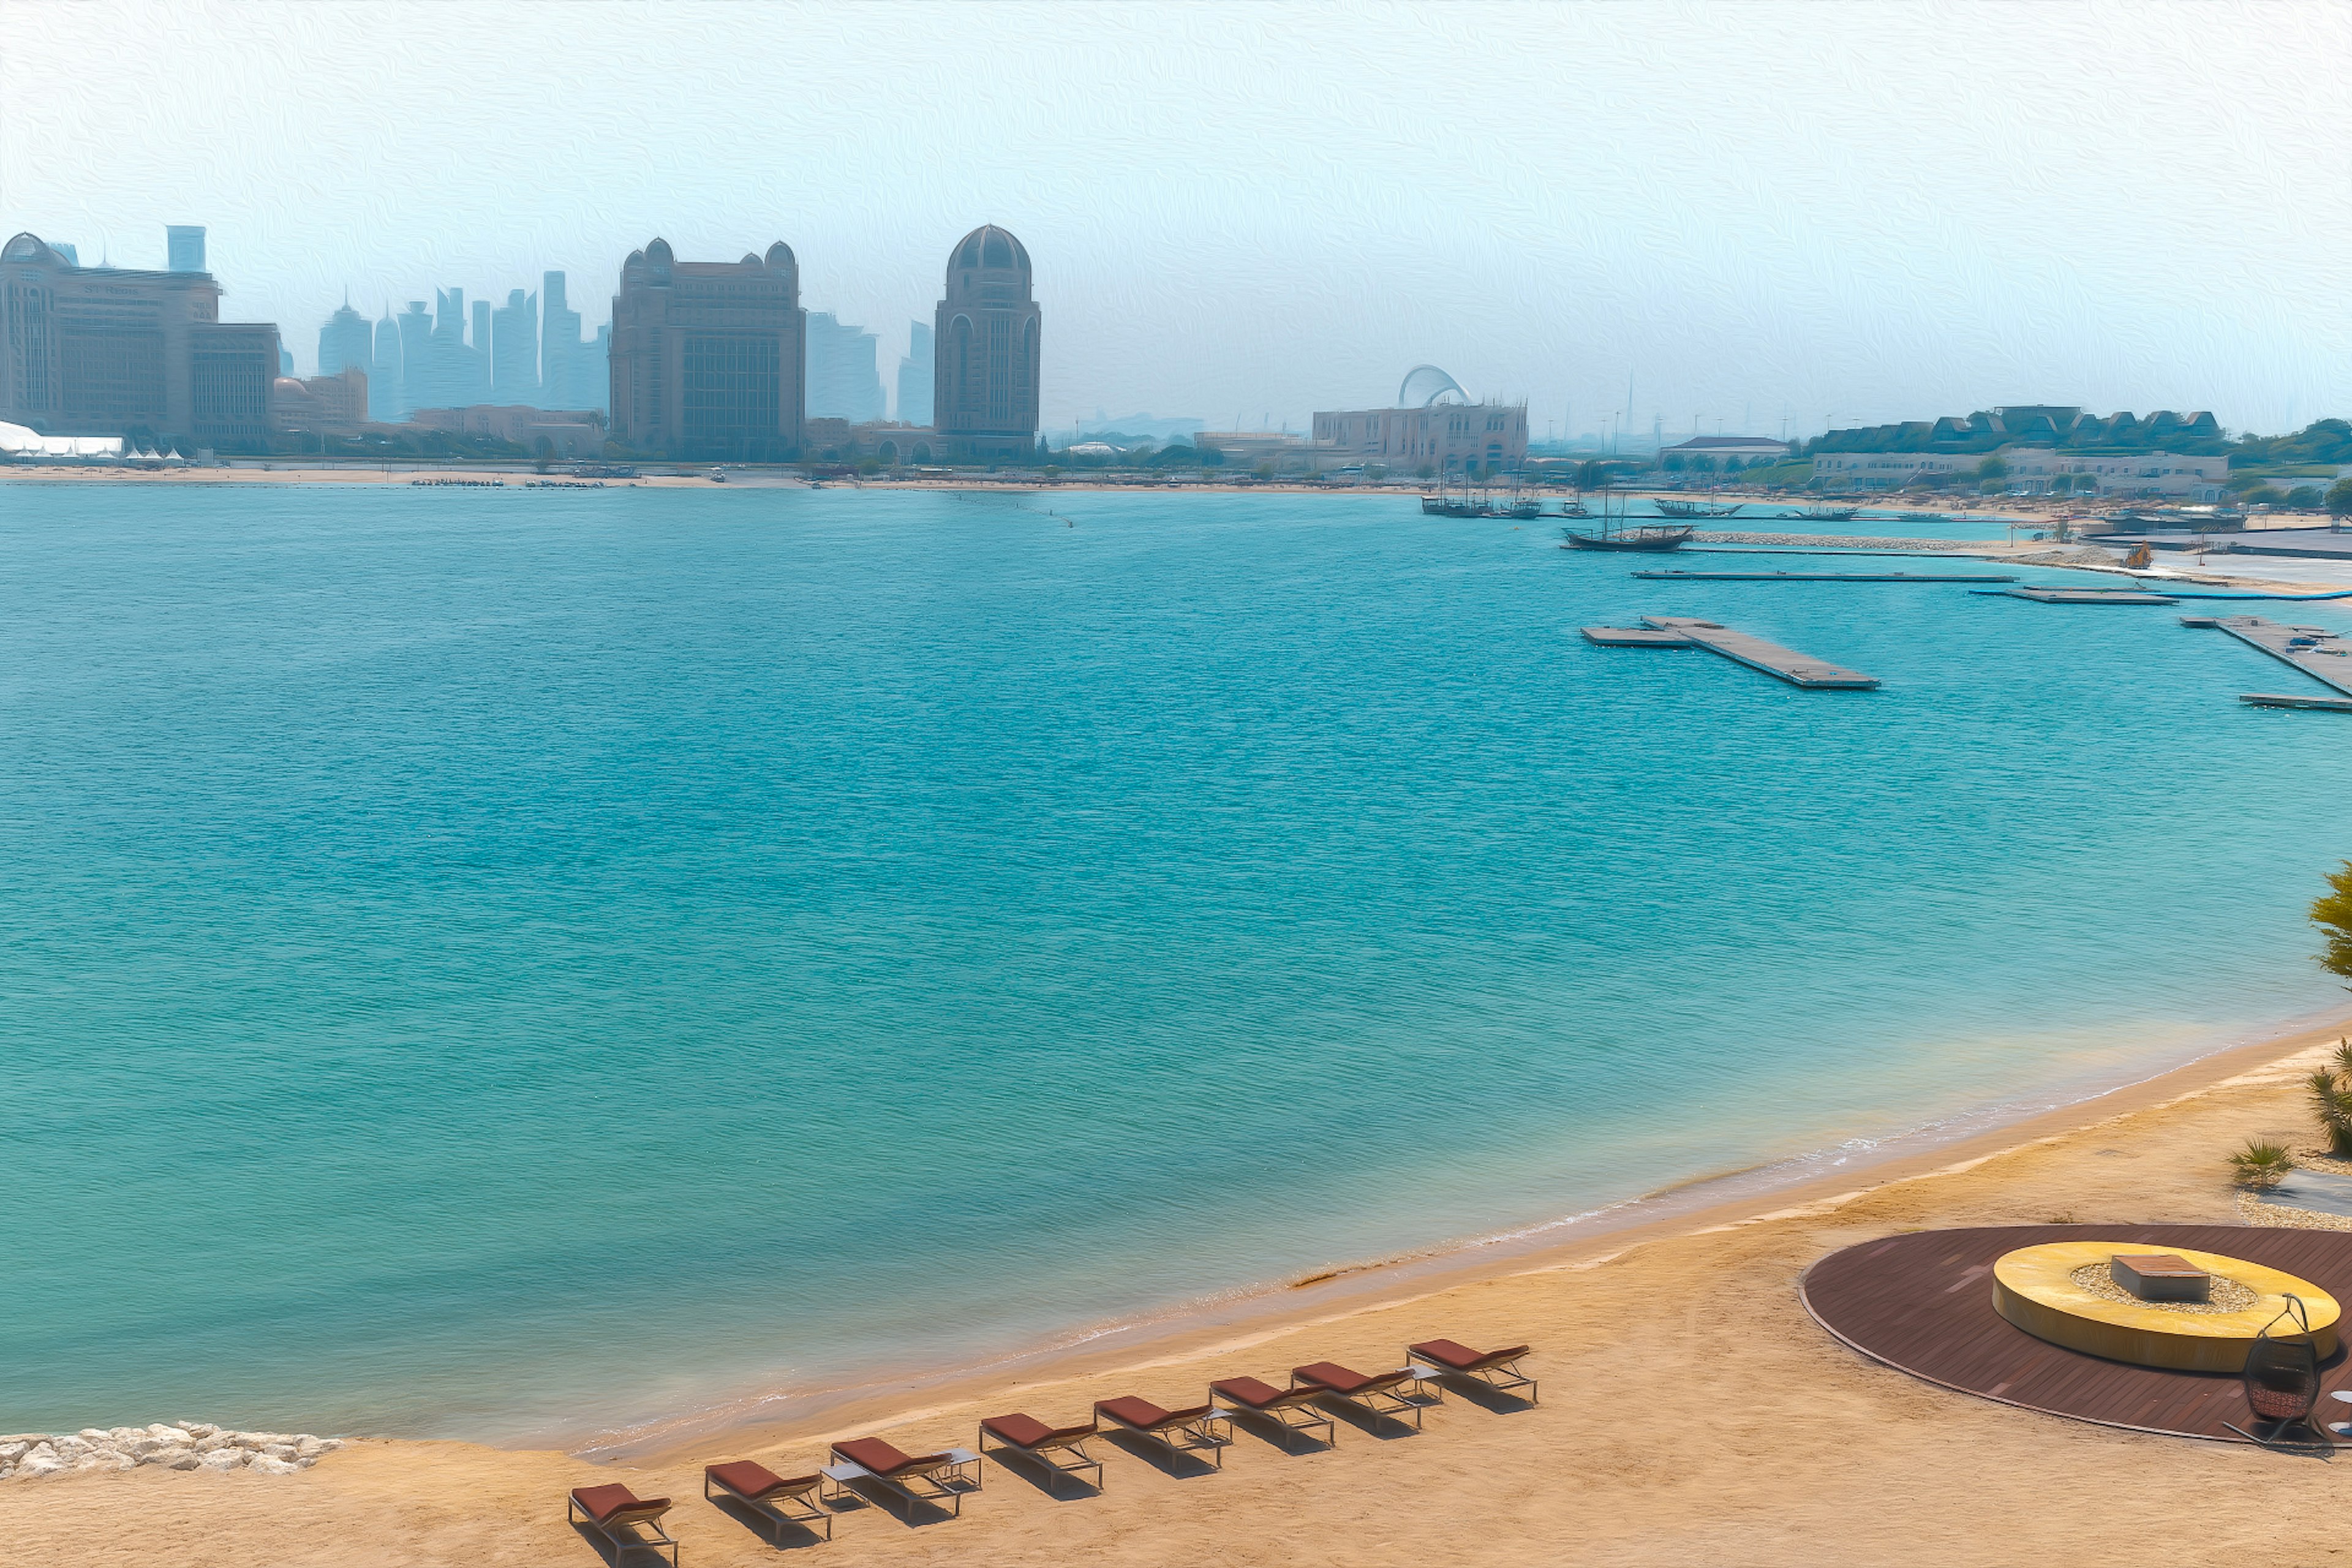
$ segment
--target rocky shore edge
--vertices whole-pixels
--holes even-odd
[[[148,1465],[173,1470],[250,1470],[283,1476],[306,1468],[343,1446],[340,1440],[311,1436],[236,1431],[202,1421],[177,1424],[155,1423],[144,1427],[88,1428],[72,1435],[22,1434],[0,1436],[0,1479],[26,1479],[99,1469],[127,1470]]]

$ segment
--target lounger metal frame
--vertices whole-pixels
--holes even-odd
[[[677,1568],[678,1545],[661,1524],[659,1514],[633,1517],[630,1506],[617,1510],[612,1522],[597,1521],[567,1492],[567,1523],[583,1522],[606,1539],[614,1546],[615,1565],[631,1551],[651,1551],[658,1557],[667,1549],[673,1568]],[[636,1527],[652,1531],[651,1540],[635,1532]]]
[[[1302,1400],[1259,1407],[1236,1400],[1229,1406],[1220,1405],[1213,1408],[1209,1418],[1231,1421],[1244,1417],[1257,1417],[1270,1421],[1288,1433],[1304,1433],[1318,1426],[1321,1430],[1321,1440],[1328,1447],[1336,1447],[1336,1424],[1333,1418],[1312,1408]],[[1219,1394],[1220,1399],[1231,1399],[1229,1395]]]
[[[1098,1421],[1107,1420],[1122,1430],[1161,1445],[1172,1454],[1196,1454],[1205,1450],[1213,1455],[1214,1466],[1221,1470],[1223,1450],[1233,1443],[1230,1413],[1213,1406],[1208,1412],[1186,1420],[1164,1422],[1154,1427],[1134,1424],[1097,1406],[1096,1414]],[[1169,1434],[1184,1434],[1192,1441],[1181,1443]]]
[[[978,1454],[958,1448],[948,1451],[938,1465],[889,1476],[844,1459],[822,1468],[819,1493],[821,1501],[855,1493],[849,1484],[861,1479],[877,1481],[908,1500],[909,1519],[915,1503],[948,1504],[950,1511],[960,1518],[961,1498],[968,1492],[983,1489]],[[828,1482],[833,1488],[829,1493],[824,1489]],[[929,1483],[928,1489],[917,1483]]]
[[[1049,1491],[1063,1476],[1076,1478],[1088,1468],[1095,1472],[1091,1484],[1097,1492],[1103,1490],[1103,1469],[1101,1462],[1087,1452],[1084,1446],[1095,1434],[1052,1442],[1034,1447],[1013,1442],[982,1425],[975,1444],[981,1455],[990,1453],[985,1441],[992,1436],[997,1439],[999,1456],[1008,1451],[1035,1461],[1049,1476]],[[1066,1452],[1072,1457],[1069,1464],[1059,1463],[1052,1455],[1056,1452]]]
[[[790,1522],[807,1528],[822,1521],[824,1540],[832,1540],[833,1513],[820,1503],[810,1499],[822,1496],[824,1481],[822,1473],[812,1485],[791,1490],[773,1490],[757,1495],[746,1493],[711,1476],[706,1468],[703,1492],[706,1500],[711,1500],[714,1483],[722,1493],[772,1521],[772,1536],[780,1536],[782,1523]],[[785,1505],[796,1501],[806,1502],[810,1511],[804,1514],[793,1511]]]
[[[1320,1384],[1301,1381],[1294,1372],[1292,1388],[1314,1390],[1318,1395],[1349,1405],[1376,1419],[1405,1420],[1409,1415],[1413,1430],[1422,1430],[1422,1414],[1428,1404],[1443,1403],[1443,1393],[1434,1381],[1435,1373],[1426,1366],[1412,1365],[1397,1370],[1404,1375],[1404,1384],[1349,1394]],[[1402,1391],[1409,1386],[1411,1398]]]
[[[1440,1366],[1433,1368],[1416,1367],[1415,1371],[1426,1379],[1459,1378],[1476,1381],[1496,1391],[1518,1396],[1518,1389],[1526,1389],[1524,1396],[1529,1404],[1538,1403],[1537,1380],[1525,1374],[1518,1364],[1520,1356],[1475,1368],[1461,1369]]]

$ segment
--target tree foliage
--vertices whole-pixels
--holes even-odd
[[[2331,892],[2313,901],[2308,917],[2320,928],[2326,947],[2318,961],[2325,969],[2340,977],[2352,979],[2352,861],[2347,861],[2344,868],[2326,878]]]

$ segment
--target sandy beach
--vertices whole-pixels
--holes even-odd
[[[882,1563],[1341,1564],[1575,1561],[1594,1563],[1878,1563],[1921,1559],[1994,1565],[2045,1555],[2077,1565],[2144,1560],[2117,1519],[2175,1521],[2174,1561],[2332,1561],[2352,1482],[2332,1468],[2251,1449],[2108,1430],[1949,1394],[1857,1357],[1810,1321],[1794,1290],[1801,1271],[1825,1253],[1870,1237],[1937,1226],[2073,1221],[2242,1223],[2221,1157],[2250,1133],[2306,1142],[2299,1075],[2352,1024],[2235,1049],[2036,1121],[1800,1188],[1520,1258],[1462,1261],[1451,1276],[1304,1287],[1259,1321],[1181,1328],[1145,1351],[1073,1353],[932,1387],[889,1389],[798,1421],[703,1436],[619,1462],[449,1442],[362,1441],[293,1477],[134,1470],[0,1484],[0,1527],[16,1563],[102,1565],[231,1560],[280,1564],[595,1563],[599,1550],[562,1521],[566,1489],[610,1479],[679,1500],[669,1521],[689,1563],[765,1563],[776,1550],[698,1497],[702,1463],[749,1456],[783,1473],[814,1468],[830,1436],[880,1433],[911,1452],[970,1444],[979,1416],[1020,1409],[1054,1422],[1081,1419],[1096,1398],[1137,1392],[1168,1405],[1199,1398],[1208,1378],[1247,1373],[1274,1379],[1305,1360],[1384,1366],[1419,1338],[1532,1343],[1544,1401],[1531,1409],[1489,1408],[1453,1392],[1415,1436],[1341,1424],[1336,1450],[1286,1454],[1244,1429],[1220,1473],[1171,1472],[1109,1441],[1106,1492],[1050,1498],[1032,1474],[992,1460],[961,1517],[911,1526],[872,1506],[843,1512],[826,1556]]]

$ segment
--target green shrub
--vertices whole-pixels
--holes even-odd
[[[2285,1145],[2267,1141],[2250,1139],[2243,1149],[2228,1156],[2236,1183],[2251,1190],[2264,1191],[2275,1188],[2296,1165]]]

